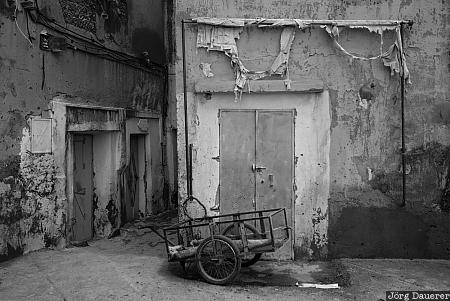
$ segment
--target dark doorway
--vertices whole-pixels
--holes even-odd
[[[92,239],[93,235],[93,158],[92,135],[85,135],[77,134],[73,136],[73,177],[74,181],[73,202],[74,221],[73,226],[73,241],[82,241]]]
[[[145,145],[146,135],[142,134],[132,134],[130,137],[130,159],[128,169],[127,189],[128,195],[125,206],[126,210],[126,221],[130,221],[144,216],[146,212],[146,206],[147,202],[146,193],[147,188],[146,173],[146,149]]]

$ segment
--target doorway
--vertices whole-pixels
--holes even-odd
[[[220,198],[220,214],[278,208],[286,208],[287,212],[288,223],[292,228],[292,211],[294,168],[293,170],[294,148],[294,110],[220,110],[219,119],[219,137],[220,167],[219,176]],[[290,243],[286,243],[284,247],[276,252],[275,257],[281,259],[292,259],[292,238]]]
[[[92,135],[80,134],[73,134],[73,179],[74,183],[73,200],[73,241],[83,241],[92,239],[93,235],[93,145],[93,139]]]
[[[147,163],[145,142],[146,138],[146,134],[130,134],[130,159],[129,163],[127,184],[128,196],[126,204],[126,221],[131,221],[144,216],[146,212],[146,206],[147,202],[146,195],[147,186],[146,175],[146,167]]]

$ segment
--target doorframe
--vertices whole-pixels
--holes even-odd
[[[153,149],[159,147],[156,145],[152,145],[151,141],[152,139],[151,135],[155,134],[151,129],[148,123],[151,120],[158,120],[160,125],[162,119],[153,117],[147,117],[143,118],[139,117],[140,118],[130,118],[126,120],[125,133],[125,161],[124,166],[128,166],[130,164],[131,154],[131,135],[144,135],[145,155],[145,175],[146,185],[145,194],[146,202],[144,210],[144,215],[151,214],[153,213],[152,200],[152,196],[154,192],[153,181],[154,173],[158,172],[153,169],[152,162],[153,158],[152,153]],[[160,138],[160,129],[158,129],[158,134]]]
[[[218,129],[219,133],[218,137],[219,143],[219,173],[218,171],[219,179],[220,184],[220,175],[221,167],[220,169],[221,147],[221,129],[222,125],[221,120],[223,112],[255,112],[255,132],[257,125],[258,120],[257,117],[257,112],[288,112],[292,114],[291,142],[292,157],[291,160],[291,178],[292,180],[290,188],[291,194],[291,203],[290,201],[291,209],[291,243],[290,252],[291,260],[294,260],[295,232],[295,191],[294,187],[296,187],[295,168],[295,160],[296,156],[295,149],[295,126],[296,122],[297,112],[295,108],[285,109],[228,109],[218,109]],[[255,157],[256,155],[256,135],[255,137]],[[221,200],[220,195],[220,186],[219,189],[219,205]],[[256,195],[255,196],[255,202],[257,202]],[[255,188],[255,195],[256,193],[256,186]],[[220,211],[220,204],[219,209]]]
[[[127,138],[130,132],[129,121],[133,119],[141,123],[135,125],[137,133],[150,132],[145,128],[145,120],[150,119],[157,119],[159,123],[158,131],[158,135],[161,142],[163,141],[162,131],[163,127],[161,114],[156,112],[138,111],[131,110],[120,107],[112,107],[87,104],[88,100],[82,100],[86,103],[77,103],[72,99],[67,98],[64,96],[56,96],[49,102],[50,115],[52,119],[52,147],[54,159],[55,175],[55,192],[59,202],[63,202],[65,227],[61,244],[66,245],[72,240],[73,194],[73,160],[72,155],[73,151],[71,134],[76,132],[85,133],[90,132],[117,133],[114,159],[117,173],[126,165],[128,153]],[[74,121],[69,118],[69,110],[82,109],[109,113],[107,121],[92,117]],[[114,197],[114,204],[118,211],[117,223],[113,227],[120,225],[121,212],[120,189],[120,182],[119,173],[112,175],[113,187],[117,196]],[[153,169],[148,159],[147,178],[151,179],[153,173],[158,171]],[[147,180],[147,196],[151,199],[152,187],[152,181]],[[148,139],[147,147],[148,145],[147,154],[151,153],[150,143],[150,139]],[[95,216],[93,216],[94,226],[94,236],[97,235],[95,227]],[[164,152],[163,148],[160,152]],[[164,177],[163,173],[160,177]]]
[[[58,199],[64,200],[65,217],[64,245],[73,241],[73,232],[72,225],[74,214],[73,209],[74,203],[73,194],[74,190],[73,171],[73,134],[79,133],[80,134],[92,132],[100,132],[108,133],[115,132],[119,133],[118,140],[118,147],[116,150],[120,155],[122,151],[122,143],[123,126],[125,119],[125,109],[122,108],[98,106],[74,103],[68,100],[63,96],[57,96],[50,101],[49,108],[51,109],[52,127],[52,146],[54,156],[56,175],[55,188]],[[111,112],[110,117],[117,117],[116,119],[108,121],[94,119],[89,121],[83,120],[76,122],[70,121],[68,114],[69,110],[78,108],[89,110],[97,110],[107,112]],[[94,214],[92,218],[95,226],[95,218]],[[94,226],[92,235],[96,235]],[[120,216],[120,206],[118,206]]]

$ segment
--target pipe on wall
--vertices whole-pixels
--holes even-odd
[[[186,159],[185,157],[186,162],[187,194],[190,198],[192,194],[191,187],[190,161],[188,129],[187,97],[187,74],[186,59],[186,55],[185,24],[185,20],[182,20],[182,48],[183,70],[183,90],[184,106],[184,110],[185,144],[185,151]]]
[[[405,99],[405,77],[404,72],[403,59],[401,59],[402,67],[402,73],[400,78],[401,82],[401,150],[402,172],[402,201],[400,206],[403,207],[406,205],[406,160],[405,139],[405,133],[404,129],[405,117],[405,111],[404,107]],[[400,34],[402,46],[402,53],[404,48],[403,37],[403,22],[400,25]]]

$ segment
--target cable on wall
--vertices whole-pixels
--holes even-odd
[[[65,43],[67,48],[85,53],[122,64],[126,65],[145,72],[155,73],[159,75],[164,73],[167,70],[165,66],[152,61],[147,58],[142,58],[109,48],[92,38],[91,39],[56,22],[42,13],[37,6],[32,9],[24,9],[25,14],[27,14],[34,23],[39,24],[61,35],[66,39]],[[25,34],[21,31],[22,35],[32,44],[31,39],[27,38]]]

